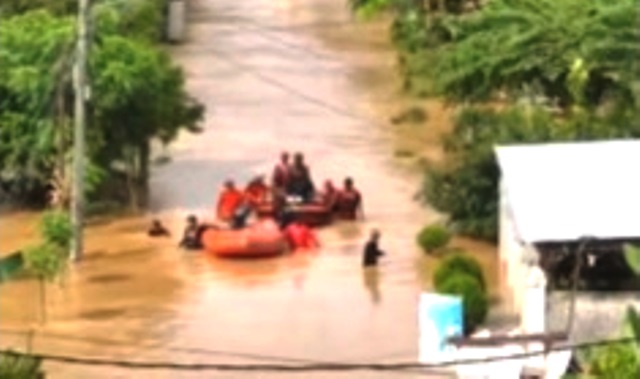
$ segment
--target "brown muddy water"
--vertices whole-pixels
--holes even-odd
[[[152,180],[152,214],[161,217],[177,234],[169,240],[148,240],[143,233],[151,216],[100,221],[88,228],[86,259],[69,269],[61,284],[49,285],[47,327],[39,327],[38,284],[26,279],[0,286],[1,347],[27,348],[28,340],[36,352],[89,357],[187,363],[273,363],[417,361],[417,300],[424,283],[419,273],[432,264],[421,260],[414,242],[417,229],[438,217],[412,201],[420,178],[392,162],[394,141],[379,110],[401,103],[389,77],[395,59],[383,26],[352,24],[343,0],[265,0],[189,0],[189,41],[171,49],[175,58],[184,67],[190,92],[208,106],[204,133],[182,136],[168,150],[172,162],[154,168]],[[316,182],[352,176],[365,197],[366,223],[337,225],[319,231],[324,248],[315,253],[307,252],[262,261],[227,261],[176,249],[177,235],[187,212],[209,217],[220,182],[229,177],[242,181],[271,169],[280,150],[304,151]],[[285,373],[150,371],[46,363],[50,378],[196,378],[279,377],[356,378],[410,377],[418,374],[357,372]],[[11,252],[36,238],[36,220],[33,214],[13,213],[1,216],[0,245],[3,252]],[[382,229],[382,248],[388,252],[377,272],[362,272],[360,252],[370,228]],[[31,340],[17,331],[31,328],[40,329]]]

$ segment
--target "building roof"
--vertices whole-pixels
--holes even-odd
[[[519,238],[525,242],[571,241],[587,236],[603,239],[640,237],[640,140],[608,141],[501,146],[495,148],[508,203]]]

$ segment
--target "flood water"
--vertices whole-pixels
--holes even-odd
[[[177,234],[169,240],[149,240],[143,235],[150,216],[97,222],[88,229],[86,260],[70,268],[62,283],[48,286],[48,324],[30,342],[36,352],[90,357],[187,363],[273,363],[417,361],[417,299],[422,286],[415,237],[416,230],[437,217],[412,201],[420,178],[394,164],[391,138],[379,111],[395,100],[387,76],[392,72],[394,56],[384,29],[374,25],[353,25],[344,0],[192,0],[188,2],[190,23],[187,42],[172,48],[172,54],[185,70],[189,91],[208,106],[204,133],[184,136],[166,150],[172,161],[153,169],[151,213],[162,218]],[[364,195],[366,223],[335,225],[320,231],[322,250],[257,261],[227,261],[176,249],[177,235],[187,212],[209,218],[218,188],[226,177],[242,182],[256,174],[270,172],[281,150],[304,151],[316,182],[352,176]],[[147,371],[46,363],[51,378],[133,378],[338,377],[351,378],[416,377],[416,373],[276,373]],[[38,283],[26,280],[0,285],[1,345],[25,349],[29,338],[14,331],[37,326],[39,314]],[[3,252],[11,251],[34,239],[36,224],[33,214],[15,213],[2,218],[0,246]],[[377,272],[362,272],[360,254],[369,229],[379,227],[383,233],[381,245],[387,253]]]

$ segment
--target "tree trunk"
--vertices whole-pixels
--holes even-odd
[[[130,210],[137,213],[139,209],[138,192],[138,187],[136,183],[136,171],[135,158],[136,154],[129,149],[128,149],[127,153],[126,162],[126,177]]]
[[[149,198],[149,179],[150,173],[149,166],[150,152],[151,150],[149,141],[145,141],[140,147],[138,160],[139,166],[139,176],[138,181],[140,194],[139,192],[140,207],[145,208],[148,206]]]
[[[55,132],[57,155],[55,161],[52,181],[53,190],[50,197],[50,205],[56,208],[68,208],[70,200],[70,191],[66,156],[68,148],[68,145],[66,140],[67,124],[68,119],[66,109],[65,96],[64,92],[65,88],[64,83],[59,85],[56,91],[56,119]]]

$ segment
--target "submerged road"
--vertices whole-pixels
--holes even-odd
[[[34,347],[37,351],[138,360],[163,360],[181,363],[404,362],[418,361],[417,299],[422,287],[417,268],[418,252],[414,242],[417,229],[434,218],[412,201],[419,180],[395,165],[386,120],[377,117],[376,106],[395,100],[379,75],[394,68],[384,29],[352,24],[344,0],[192,0],[188,2],[189,14],[188,41],[171,49],[174,57],[184,68],[189,92],[208,106],[203,134],[181,136],[169,149],[172,162],[154,168],[152,183],[152,211],[179,228],[187,212],[207,217],[223,179],[232,178],[242,182],[258,173],[270,173],[281,150],[304,152],[316,184],[330,178],[340,183],[345,176],[352,176],[365,198],[366,223],[358,225],[336,225],[319,232],[324,246],[318,253],[302,253],[266,261],[230,262],[178,251],[172,243],[141,241],[142,220],[115,221],[90,240],[98,254],[72,271],[64,290],[54,296],[55,304],[49,332],[93,338],[94,342],[48,337],[35,338]],[[330,378],[426,377],[409,372],[277,373],[145,371],[51,364],[51,378]],[[365,273],[360,266],[362,245],[372,227],[382,229],[382,247],[388,253],[377,273]],[[6,290],[26,294],[26,287]]]

